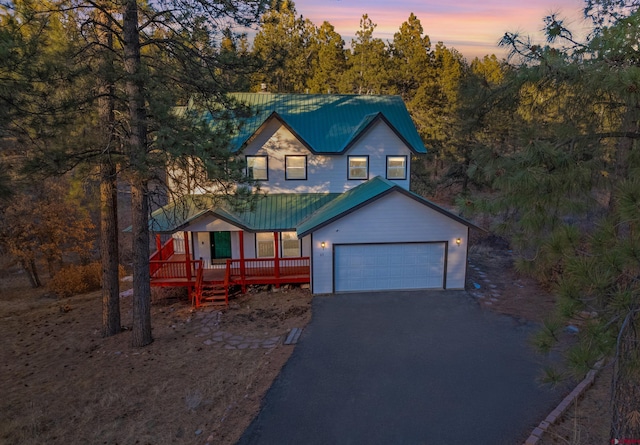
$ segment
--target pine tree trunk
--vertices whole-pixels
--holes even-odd
[[[39,276],[35,260],[34,259],[30,259],[28,263],[30,273],[33,279],[34,287],[41,287],[42,285]]]
[[[98,21],[104,26],[99,28],[98,40],[102,47],[107,49],[100,59],[104,62],[99,73],[102,77],[99,94],[99,116],[101,131],[101,141],[104,145],[100,168],[100,182],[101,224],[100,228],[101,244],[102,286],[102,335],[106,337],[114,335],[121,331],[121,320],[119,296],[119,262],[118,239],[116,168],[111,153],[114,141],[114,86],[111,80],[113,68],[113,62],[111,50],[113,46],[113,37],[110,29],[112,25],[106,12],[98,11]]]
[[[146,115],[141,68],[140,46],[138,24],[138,8],[136,0],[126,0],[123,26],[124,36],[124,66],[127,74],[126,91],[129,106],[130,120],[129,153],[132,171],[131,190],[132,212],[133,252],[133,312],[132,343],[134,347],[142,347],[152,342],[150,307],[149,244],[148,213],[148,180],[146,176],[145,160],[146,154]]]
[[[117,216],[117,191],[115,181],[115,166],[105,160],[101,166],[100,198],[101,202],[101,238],[102,292],[102,336],[107,337],[119,333],[121,329],[121,323],[119,293],[119,272],[118,249]]]
[[[21,260],[20,263],[23,269],[26,273],[29,281],[32,288],[37,288],[41,286],[37,272],[35,268],[35,262],[31,260],[29,261],[25,260]]]

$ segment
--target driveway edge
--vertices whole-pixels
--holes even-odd
[[[586,376],[574,389],[570,394],[566,396],[554,410],[533,430],[531,434],[524,443],[524,445],[536,445],[550,426],[556,423],[566,412],[573,402],[583,394],[587,389],[593,385],[596,376],[601,369],[604,361],[600,360],[596,364],[593,369],[588,372]]]

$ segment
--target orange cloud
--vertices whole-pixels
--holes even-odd
[[[577,22],[583,7],[583,0],[546,0],[538,1],[510,0],[487,0],[483,2],[468,0],[460,0],[454,5],[428,0],[406,0],[393,3],[389,2],[350,0],[298,0],[295,5],[298,12],[319,26],[324,21],[330,22],[347,42],[352,39],[359,28],[359,21],[365,12],[377,26],[374,36],[390,41],[401,25],[412,12],[419,18],[425,31],[433,43],[441,41],[448,47],[454,47],[469,59],[475,57],[493,53],[500,56],[506,55],[506,50],[497,47],[497,43],[506,31],[517,31],[537,39],[543,39],[541,31],[544,17],[551,13],[560,11],[562,15],[570,17],[572,22]]]

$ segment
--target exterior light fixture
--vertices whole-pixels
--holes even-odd
[[[461,238],[457,238],[456,241],[455,241],[458,246],[462,245],[461,244]]]
[[[326,245],[327,244],[323,241],[322,240],[321,245],[322,249],[325,249]]]

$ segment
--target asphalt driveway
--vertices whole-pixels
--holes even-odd
[[[528,345],[528,339],[536,327],[480,308],[465,291],[421,291],[347,294],[313,298],[313,320],[303,332],[294,352],[267,394],[261,412],[245,432],[239,444],[420,444],[493,445],[522,443],[532,428],[552,410],[563,394],[539,386],[536,381],[543,358],[535,354]]]

